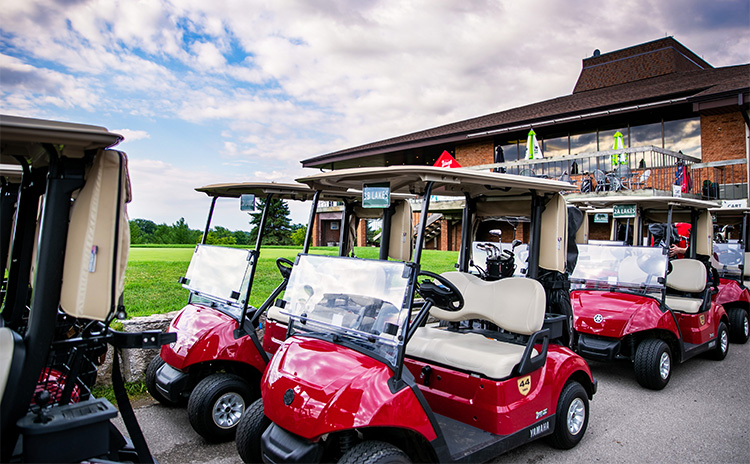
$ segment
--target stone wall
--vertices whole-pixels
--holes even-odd
[[[121,368],[125,382],[136,382],[144,379],[145,371],[152,358],[159,353],[159,350],[153,349],[125,349],[123,352]],[[149,330],[158,330],[165,331],[173,318],[177,315],[178,311],[174,311],[166,314],[159,314],[143,317],[135,317],[121,322],[123,326],[123,331],[128,332],[139,332]],[[112,382],[111,373],[113,348],[109,346],[105,362],[98,368],[97,385],[110,385]]]

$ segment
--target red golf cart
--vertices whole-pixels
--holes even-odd
[[[579,244],[578,262],[570,279],[575,287],[571,294],[574,316],[575,350],[588,359],[603,361],[625,359],[633,361],[636,379],[643,387],[658,390],[664,388],[670,380],[674,362],[683,362],[701,353],[708,353],[715,359],[724,359],[728,350],[728,317],[723,307],[711,299],[718,286],[718,277],[707,262],[711,252],[713,227],[708,209],[713,203],[686,198],[623,196],[603,197],[568,200],[575,204],[598,208],[613,207],[612,228],[624,229],[624,236],[616,237],[608,244],[593,245]],[[681,259],[668,259],[670,245],[679,239],[673,226],[676,221],[691,224],[692,235],[686,255]]]
[[[194,430],[209,441],[229,440],[234,436],[235,428],[247,405],[260,396],[259,387],[260,378],[275,348],[273,344],[262,346],[256,331],[261,322],[261,317],[286,286],[292,262],[282,257],[276,260],[282,280],[258,309],[248,304],[265,231],[268,209],[273,199],[313,201],[313,211],[318,200],[350,201],[357,196],[345,192],[333,194],[315,192],[303,184],[258,182],[209,185],[195,189],[212,198],[202,242],[196,248],[182,284],[189,292],[188,303],[171,322],[168,331],[177,335],[177,342],[162,347],[160,354],[152,359],[146,373],[146,385],[153,398],[167,405],[178,405],[186,400],[189,419]],[[254,250],[206,245],[216,203],[219,198],[239,200],[241,211],[253,210],[255,197],[266,199]],[[307,252],[310,241],[306,240],[303,250]]]
[[[711,257],[711,263],[720,275],[720,284],[717,293],[714,297],[714,301],[724,307],[728,316],[729,339],[731,343],[745,344],[750,337],[750,295],[746,285],[750,274],[750,270],[746,269],[746,260],[748,253],[748,216],[750,212],[750,208],[718,208],[710,210],[714,218],[715,228],[713,250]]]
[[[570,185],[561,182],[511,175],[432,167],[403,166],[341,170],[300,179],[315,189],[331,188],[363,190],[364,205],[380,209],[391,192],[412,193],[422,196],[422,213],[412,258],[411,237],[408,221],[393,221],[390,209],[384,209],[383,236],[402,245],[397,253],[382,253],[379,260],[299,254],[278,311],[288,316],[288,336],[268,366],[261,383],[262,400],[249,410],[238,425],[237,444],[242,460],[273,462],[474,462],[487,460],[517,446],[548,435],[559,448],[572,448],[582,439],[588,423],[589,401],[597,387],[584,360],[558,341],[568,318],[547,312],[552,308],[542,274],[550,271],[564,276],[568,230],[566,205],[560,193]],[[473,227],[486,219],[511,216],[526,218],[529,255],[526,276],[486,280],[469,272]],[[420,262],[432,195],[464,198],[462,238],[458,270],[438,275],[421,269]]]

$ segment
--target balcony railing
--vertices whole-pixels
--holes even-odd
[[[746,159],[742,158],[701,164],[700,159],[681,153],[653,146],[644,146],[615,150],[609,150],[551,157],[539,159],[513,161],[469,167],[473,169],[489,169],[494,171],[569,181],[585,193],[590,185],[590,192],[619,192],[644,190],[648,189],[665,192],[671,196],[675,184],[680,185],[677,175],[679,165],[683,165],[683,171],[688,173],[690,180],[680,193],[684,195],[707,199],[732,199],[748,197]],[[613,168],[613,155],[618,155],[618,164]]]

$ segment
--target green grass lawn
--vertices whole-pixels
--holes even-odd
[[[187,301],[188,293],[178,282],[179,278],[184,276],[194,250],[194,246],[171,247],[138,246],[131,247],[125,281],[124,303],[129,317],[163,313],[181,309]],[[262,247],[249,304],[258,307],[280,282],[281,278],[274,261],[279,257],[284,257],[293,261],[296,255],[301,251],[301,247]],[[438,273],[453,270],[458,258],[458,252],[451,252],[424,250],[421,262],[423,269]],[[378,249],[371,247],[356,247],[355,255],[361,258],[374,259],[378,258]],[[337,247],[320,247],[311,249],[312,254],[337,255]]]

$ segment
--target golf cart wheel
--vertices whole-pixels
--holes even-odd
[[[585,390],[581,384],[572,380],[566,384],[562,391],[558,402],[555,421],[555,429],[553,433],[550,437],[550,441],[553,447],[560,449],[570,449],[576,446],[580,442],[584,435],[587,428],[589,412],[589,407],[588,396]]]
[[[259,398],[248,407],[239,422],[236,429],[236,448],[243,462],[248,463],[257,463],[262,462],[262,457],[260,441],[263,433],[272,422],[264,414],[262,398]]]
[[[750,337],[750,325],[747,311],[741,308],[733,308],[728,311],[728,315],[730,324],[729,333],[729,338],[732,343],[745,344]]]
[[[251,389],[243,379],[236,375],[224,373],[210,375],[199,382],[191,394],[188,403],[188,415],[190,423],[194,430],[204,438],[209,441],[217,442],[230,440],[234,437],[237,425],[245,411],[245,407],[253,397]]]
[[[338,462],[340,464],[374,464],[409,463],[411,462],[407,455],[400,449],[388,443],[379,441],[365,441],[356,445],[346,452]]]
[[[729,346],[729,333],[726,325],[724,322],[720,322],[717,331],[716,343],[716,347],[710,352],[710,357],[715,360],[723,360],[726,356],[728,352]]]
[[[671,377],[672,358],[671,351],[667,343],[659,339],[646,339],[639,344],[636,350],[634,363],[635,377],[639,384],[644,387],[655,390],[661,390],[667,385]]]
[[[147,390],[152,397],[160,403],[166,406],[177,406],[181,403],[172,400],[163,395],[156,386],[156,374],[160,367],[166,363],[158,354],[150,361],[145,374],[145,383]]]

